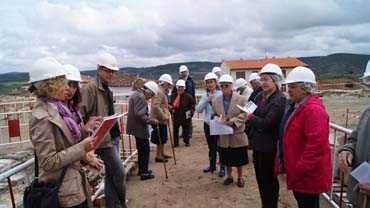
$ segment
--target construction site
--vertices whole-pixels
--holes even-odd
[[[127,170],[127,207],[134,207],[256,207],[260,206],[259,194],[252,162],[244,167],[245,187],[241,189],[236,186],[222,186],[223,178],[218,177],[217,173],[203,173],[202,169],[207,165],[207,144],[204,136],[202,114],[195,114],[193,118],[194,131],[190,147],[185,147],[184,142],[172,150],[170,142],[166,147],[166,152],[171,153],[173,157],[164,168],[163,163],[154,163],[154,145],[150,146],[152,150],[149,166],[155,176],[155,180],[141,181],[137,173],[137,152],[135,146],[135,141],[133,137],[125,133],[125,119],[120,120],[122,157]],[[3,97],[3,101],[0,105],[1,116],[0,161],[1,178],[0,185],[0,207],[22,207],[22,201],[23,191],[33,178],[33,152],[28,133],[28,120],[34,101],[34,97]],[[343,80],[330,82],[319,86],[318,93],[321,97],[330,116],[330,139],[332,150],[332,159],[339,145],[343,144],[345,136],[357,125],[360,115],[368,106],[370,97],[365,86],[361,85],[358,89],[353,89],[356,84],[349,91],[344,84],[340,84]],[[334,181],[331,191],[322,195],[321,200],[321,207],[349,207],[346,197],[345,183],[341,186],[339,174],[335,171],[333,175]],[[285,175],[279,175],[280,188],[279,197],[279,207],[296,207],[296,203],[291,191],[286,190]],[[95,207],[102,207],[104,197],[100,183],[102,175],[100,172],[91,172],[89,176],[93,182],[94,201]],[[124,114],[127,110],[127,99],[129,95],[116,95],[117,102],[115,104],[116,112]],[[332,89],[334,84],[341,85],[343,89]],[[249,157],[251,162],[251,151]]]

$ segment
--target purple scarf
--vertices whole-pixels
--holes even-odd
[[[40,98],[40,99],[48,103],[56,110],[57,110],[60,115],[63,119],[65,123],[71,132],[74,138],[74,142],[77,143],[80,141],[81,135],[80,130],[77,124],[74,119],[72,114],[68,108],[60,101],[53,100],[43,97]]]

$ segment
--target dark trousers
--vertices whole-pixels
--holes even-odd
[[[262,202],[262,208],[277,208],[278,199],[279,193],[279,183],[277,177],[274,176],[274,166],[276,153],[263,152],[253,149],[253,160],[255,171],[257,181]]]
[[[217,146],[218,136],[214,135],[210,135],[210,126],[206,123],[204,123],[204,131],[208,146],[209,151],[208,152],[209,159],[210,163],[210,167],[214,169],[216,168],[217,152]]]
[[[293,191],[294,196],[297,201],[298,205],[299,208],[319,208],[320,206],[319,198],[319,194],[309,194]]]
[[[138,160],[139,172],[144,173],[144,174],[148,172],[148,166],[149,162],[150,150],[149,140],[147,139],[146,139],[135,137],[136,143],[136,147],[138,151]]]
[[[190,132],[189,125],[185,125],[183,124],[179,125],[177,124],[173,124],[174,141],[174,145],[177,146],[179,145],[179,129],[181,125],[182,128],[184,143],[188,144],[190,142],[189,133]]]

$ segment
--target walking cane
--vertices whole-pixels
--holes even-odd
[[[157,124],[157,131],[159,143],[161,146],[162,144],[161,138],[159,130],[159,126]],[[165,162],[165,158],[163,158],[163,164],[165,172],[165,176],[167,180],[168,178],[167,171]]]
[[[170,125],[172,128],[171,121],[170,123],[171,118],[169,118],[168,121],[168,129],[170,136],[170,140],[172,149],[173,157],[175,165],[176,165],[176,159],[174,147],[173,143],[174,143],[172,135]]]

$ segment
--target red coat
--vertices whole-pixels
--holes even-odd
[[[329,117],[321,100],[315,95],[311,95],[304,104],[300,105],[288,120],[284,130],[283,141],[283,148],[284,164],[286,172],[286,180],[288,189],[309,194],[318,194],[328,191],[332,185],[332,171],[331,154],[329,142]]]

